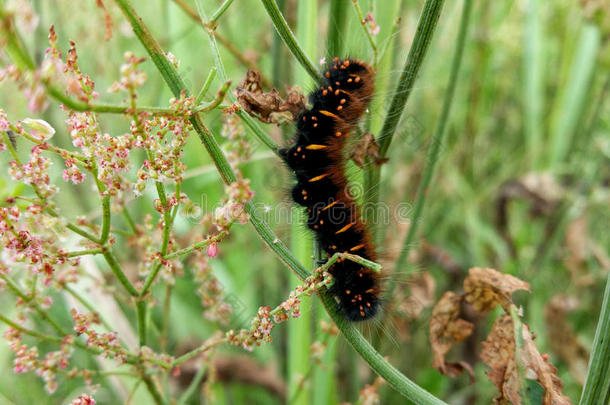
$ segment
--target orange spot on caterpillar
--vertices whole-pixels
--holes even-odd
[[[328,89],[327,91],[326,89],[322,91],[323,96],[327,96],[328,94]]]
[[[340,102],[340,104],[345,104],[346,103],[346,99],[341,99]]]
[[[320,180],[328,176],[330,174],[328,173],[324,173],[324,174],[314,177],[308,180],[310,182],[315,182]]]
[[[319,113],[323,114],[323,115],[337,119],[340,119],[338,118],[340,117],[335,114],[325,110],[320,110]]]
[[[328,70],[325,75],[326,78],[330,78],[330,73]]]
[[[314,123],[313,126],[315,128],[319,125],[316,123]]]
[[[356,251],[364,247],[366,245],[363,243],[358,245],[357,245],[351,248],[350,247],[350,251]]]
[[[306,149],[311,150],[318,150],[327,148],[327,146],[325,145],[316,144],[312,144],[307,146],[306,145]]]
[[[339,202],[339,200],[336,200],[334,201],[323,208],[322,209],[321,211],[324,211],[330,208]]]
[[[337,107],[337,111],[341,111],[343,109],[343,105],[342,107],[341,105]]]
[[[335,134],[336,137],[339,137],[343,134],[341,132],[337,131]]]
[[[350,295],[351,294],[351,290],[347,289],[345,291],[346,295]]]
[[[338,91],[337,89],[334,93],[335,96],[338,96],[340,92],[339,88]]]
[[[335,232],[335,234],[339,234],[344,232],[351,228],[355,223],[356,222],[351,222],[353,223],[350,223],[339,230]]]

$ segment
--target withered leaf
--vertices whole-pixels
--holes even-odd
[[[268,92],[263,92],[260,73],[249,69],[244,79],[236,89],[236,93],[237,99],[242,108],[250,115],[265,123],[274,123],[279,124],[283,122],[295,120],[298,115],[305,107],[305,100],[303,94],[295,88],[287,88],[287,95],[285,100],[280,97],[279,93],[276,89],[272,89]]]
[[[482,344],[482,350],[480,356],[484,363],[492,369],[486,373],[491,382],[499,389],[500,393],[494,400],[494,403],[501,404],[505,404],[509,401],[515,405],[521,404],[520,385],[515,354],[515,342],[514,337],[513,324],[510,316],[505,315],[495,321],[491,331],[486,340]]]
[[[528,283],[508,274],[503,274],[494,269],[474,267],[469,269],[469,273],[465,280],[463,285],[466,293],[466,302],[470,303],[476,311],[482,314],[486,313],[493,309],[500,303],[507,313],[512,302],[511,296],[514,291],[519,290],[531,291]]]
[[[359,168],[364,169],[364,162],[366,158],[371,158],[375,165],[379,166],[385,163],[390,159],[386,158],[379,157],[379,147],[373,134],[367,132],[363,134],[359,141],[355,145],[350,157]]]
[[[505,404],[509,402],[515,405],[522,404],[521,391],[521,380],[519,374],[519,365],[524,371],[523,377],[535,379],[544,389],[543,405],[570,405],[570,400],[560,392],[563,384],[556,374],[557,370],[548,360],[547,356],[540,354],[535,344],[531,333],[527,325],[521,325],[521,346],[516,353],[514,326],[513,321],[509,315],[505,315],[495,321],[491,332],[482,346],[481,359],[492,369],[486,373],[491,380],[498,388],[501,394],[493,400],[498,404]]]
[[[433,367],[446,375],[454,376],[459,374],[466,369],[472,377],[472,371],[469,365],[463,362],[457,363],[452,363],[446,362],[445,357],[453,345],[463,341],[471,335],[474,325],[466,320],[459,318],[460,308],[463,298],[448,290],[441,298],[435,306],[433,310],[429,328],[430,334],[429,338],[433,354]]]

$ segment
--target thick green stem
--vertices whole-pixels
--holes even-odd
[[[401,272],[407,258],[419,225],[428,193],[428,189],[437,163],[439,158],[440,148],[443,143],[452,103],[457,84],[457,80],[461,64],[472,6],[472,0],[465,0],[464,2],[460,24],[459,33],[456,42],[456,46],[452,62],[449,80],[440,116],[432,138],[430,147],[427,158],[423,176],[418,186],[414,209],[408,233],[403,244],[403,248],[397,260],[394,270],[395,274]]]
[[[408,399],[419,405],[447,404],[441,400],[435,397],[424,389],[416,384],[401,373],[386,360],[371,345],[356,328],[353,323],[346,320],[342,315],[337,312],[336,306],[333,297],[325,293],[320,293],[319,295],[327,311],[339,329],[346,339],[375,372],[381,376],[398,392]]]
[[[443,6],[444,0],[426,0],[422,13],[419,20],[416,33],[395,91],[381,131],[378,137],[379,143],[379,152],[381,157],[385,157],[403,112],[406,103],[414,86],[414,84],[434,33]]]

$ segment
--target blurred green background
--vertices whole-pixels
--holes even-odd
[[[497,314],[473,318],[478,326],[472,339],[454,348],[449,357],[473,362],[477,382],[470,384],[466,374],[452,380],[431,368],[432,355],[428,342],[428,318],[434,302],[447,290],[459,291],[468,267],[493,267],[530,283],[532,292],[515,295],[542,353],[549,353],[565,386],[563,392],[575,401],[579,397],[585,370],[577,368],[580,359],[564,353],[553,344],[563,333],[572,335],[586,351],[591,347],[609,262],[610,103],[606,100],[610,85],[609,11],[601,9],[603,1],[475,1],[447,134],[407,269],[401,269],[401,283],[390,277],[386,283],[397,283],[396,292],[388,307],[386,326],[364,325],[363,330],[390,362],[420,385],[451,404],[488,404],[496,393],[477,354]],[[268,372],[276,388],[246,383],[236,377],[224,377],[192,396],[189,403],[249,404],[357,402],[358,392],[375,377],[341,337],[330,337],[322,363],[311,358],[310,344],[323,337],[318,320],[328,319],[316,297],[303,301],[303,318],[282,324],[273,331],[274,342],[247,353],[238,348],[222,348],[215,356],[233,362],[229,367],[253,367],[254,372]],[[446,2],[436,32],[392,144],[380,183],[380,198],[392,211],[401,203],[412,204],[446,89],[462,2]],[[104,1],[114,24],[112,37],[105,42],[104,16],[95,1],[35,0],[30,3],[41,19],[36,31],[22,37],[38,64],[44,56],[49,25],[54,24],[61,51],[66,52],[70,38],[76,41],[81,70],[91,76],[103,102],[121,103],[123,97],[106,91],[118,77],[125,51],[146,55],[119,9],[109,0]],[[219,256],[210,262],[228,297],[238,309],[229,327],[244,327],[260,305],[277,306],[298,282],[264,244],[250,225],[234,227],[230,239],[219,245]],[[217,32],[282,92],[287,85],[299,85],[307,92],[313,84],[276,35],[262,4],[254,0],[236,0],[219,20]],[[165,50],[172,52],[180,62],[179,72],[189,87],[196,93],[214,65],[205,30],[176,3],[196,10],[192,0],[139,0],[131,2]],[[412,40],[423,2],[401,0],[359,1],[363,13],[370,12],[381,29],[374,38],[381,53],[376,96],[365,125],[377,134]],[[314,63],[328,55],[328,28],[345,21],[338,56],[348,55],[372,62],[373,54],[351,1],[323,1],[278,1],[296,35]],[[306,265],[312,254],[309,232],[289,216],[275,214],[289,208],[290,173],[252,134],[248,135],[254,158],[240,169],[252,182],[256,204],[272,207],[267,219],[282,241],[291,241],[295,252]],[[205,319],[189,265],[173,287],[168,352],[175,353],[200,342],[222,327]],[[52,396],[45,393],[41,380],[33,374],[13,375],[11,351],[0,344],[0,362],[6,371],[0,380],[0,403],[39,403],[62,404],[85,390],[83,382],[64,380]],[[186,178],[182,190],[206,212],[212,212],[224,192],[221,181],[197,136],[191,136],[185,150]],[[12,121],[31,117],[46,119],[57,131],[52,142],[68,149],[72,148],[64,123],[66,116],[54,99],[43,113],[29,113],[22,91],[6,79],[0,87],[0,105]],[[99,216],[98,199],[89,180],[75,187],[61,180],[62,162],[54,157],[53,180],[62,188],[54,200],[70,218]],[[171,94],[150,60],[141,65],[149,79],[139,93],[139,105],[167,106]],[[377,246],[385,263],[391,263],[401,250],[407,221],[376,223],[387,237]],[[133,385],[132,378],[95,379],[102,384],[95,397],[100,404],[120,403]],[[435,284],[416,316],[409,316],[407,296],[420,286],[409,274],[429,274]],[[549,328],[549,301],[559,293],[579,303],[560,318],[573,330]],[[249,69],[221,42],[220,52],[233,89]],[[138,223],[147,214],[158,217],[151,204],[154,195],[149,188],[148,193],[127,205]],[[129,129],[129,120],[119,115],[99,115],[103,131],[118,135]],[[197,219],[181,212],[176,219],[176,237],[196,231]],[[281,145],[292,135],[291,125],[269,126],[263,128]],[[221,143],[221,111],[214,111],[202,117]],[[57,293],[53,314],[69,323],[69,303]],[[170,377],[171,390],[184,390],[195,370],[183,370],[181,377]],[[125,266],[137,271],[139,253],[128,249],[118,253]],[[0,198],[15,194],[17,185],[5,174],[0,179]],[[403,403],[403,399],[386,386],[380,388],[381,403]],[[0,307],[6,315],[13,313],[14,297],[4,290],[0,296]],[[135,326],[134,312],[120,304],[121,315],[107,314],[108,322],[125,317]],[[99,368],[90,358],[76,352],[75,360],[81,367]],[[150,403],[142,386],[135,391],[133,404]],[[159,305],[152,314],[154,335],[162,323]],[[161,283],[153,290],[160,303],[167,289]],[[203,0],[208,15],[221,3]],[[355,184],[361,181],[360,170],[350,167]],[[2,173],[7,173],[8,154],[1,156]],[[109,272],[102,261],[93,261],[103,273]],[[221,88],[218,77],[210,89]],[[117,214],[115,226],[125,227]]]

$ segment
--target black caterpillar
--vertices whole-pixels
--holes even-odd
[[[297,119],[297,132],[294,145],[279,151],[282,157],[296,175],[297,184],[292,191],[293,201],[307,208],[309,228],[315,232],[320,245],[329,256],[339,252],[351,253],[372,261],[376,259],[374,248],[366,226],[362,220],[358,208],[348,190],[348,183],[345,171],[344,147],[346,139],[355,128],[357,122],[365,111],[373,92],[373,81],[374,73],[371,67],[359,60],[335,58],[324,72],[319,88],[311,93],[309,98],[312,108],[301,112]],[[334,296],[342,313],[353,322],[371,318],[377,313],[380,305],[380,290],[378,273],[350,260],[340,260],[328,270],[335,280],[329,291]]]

